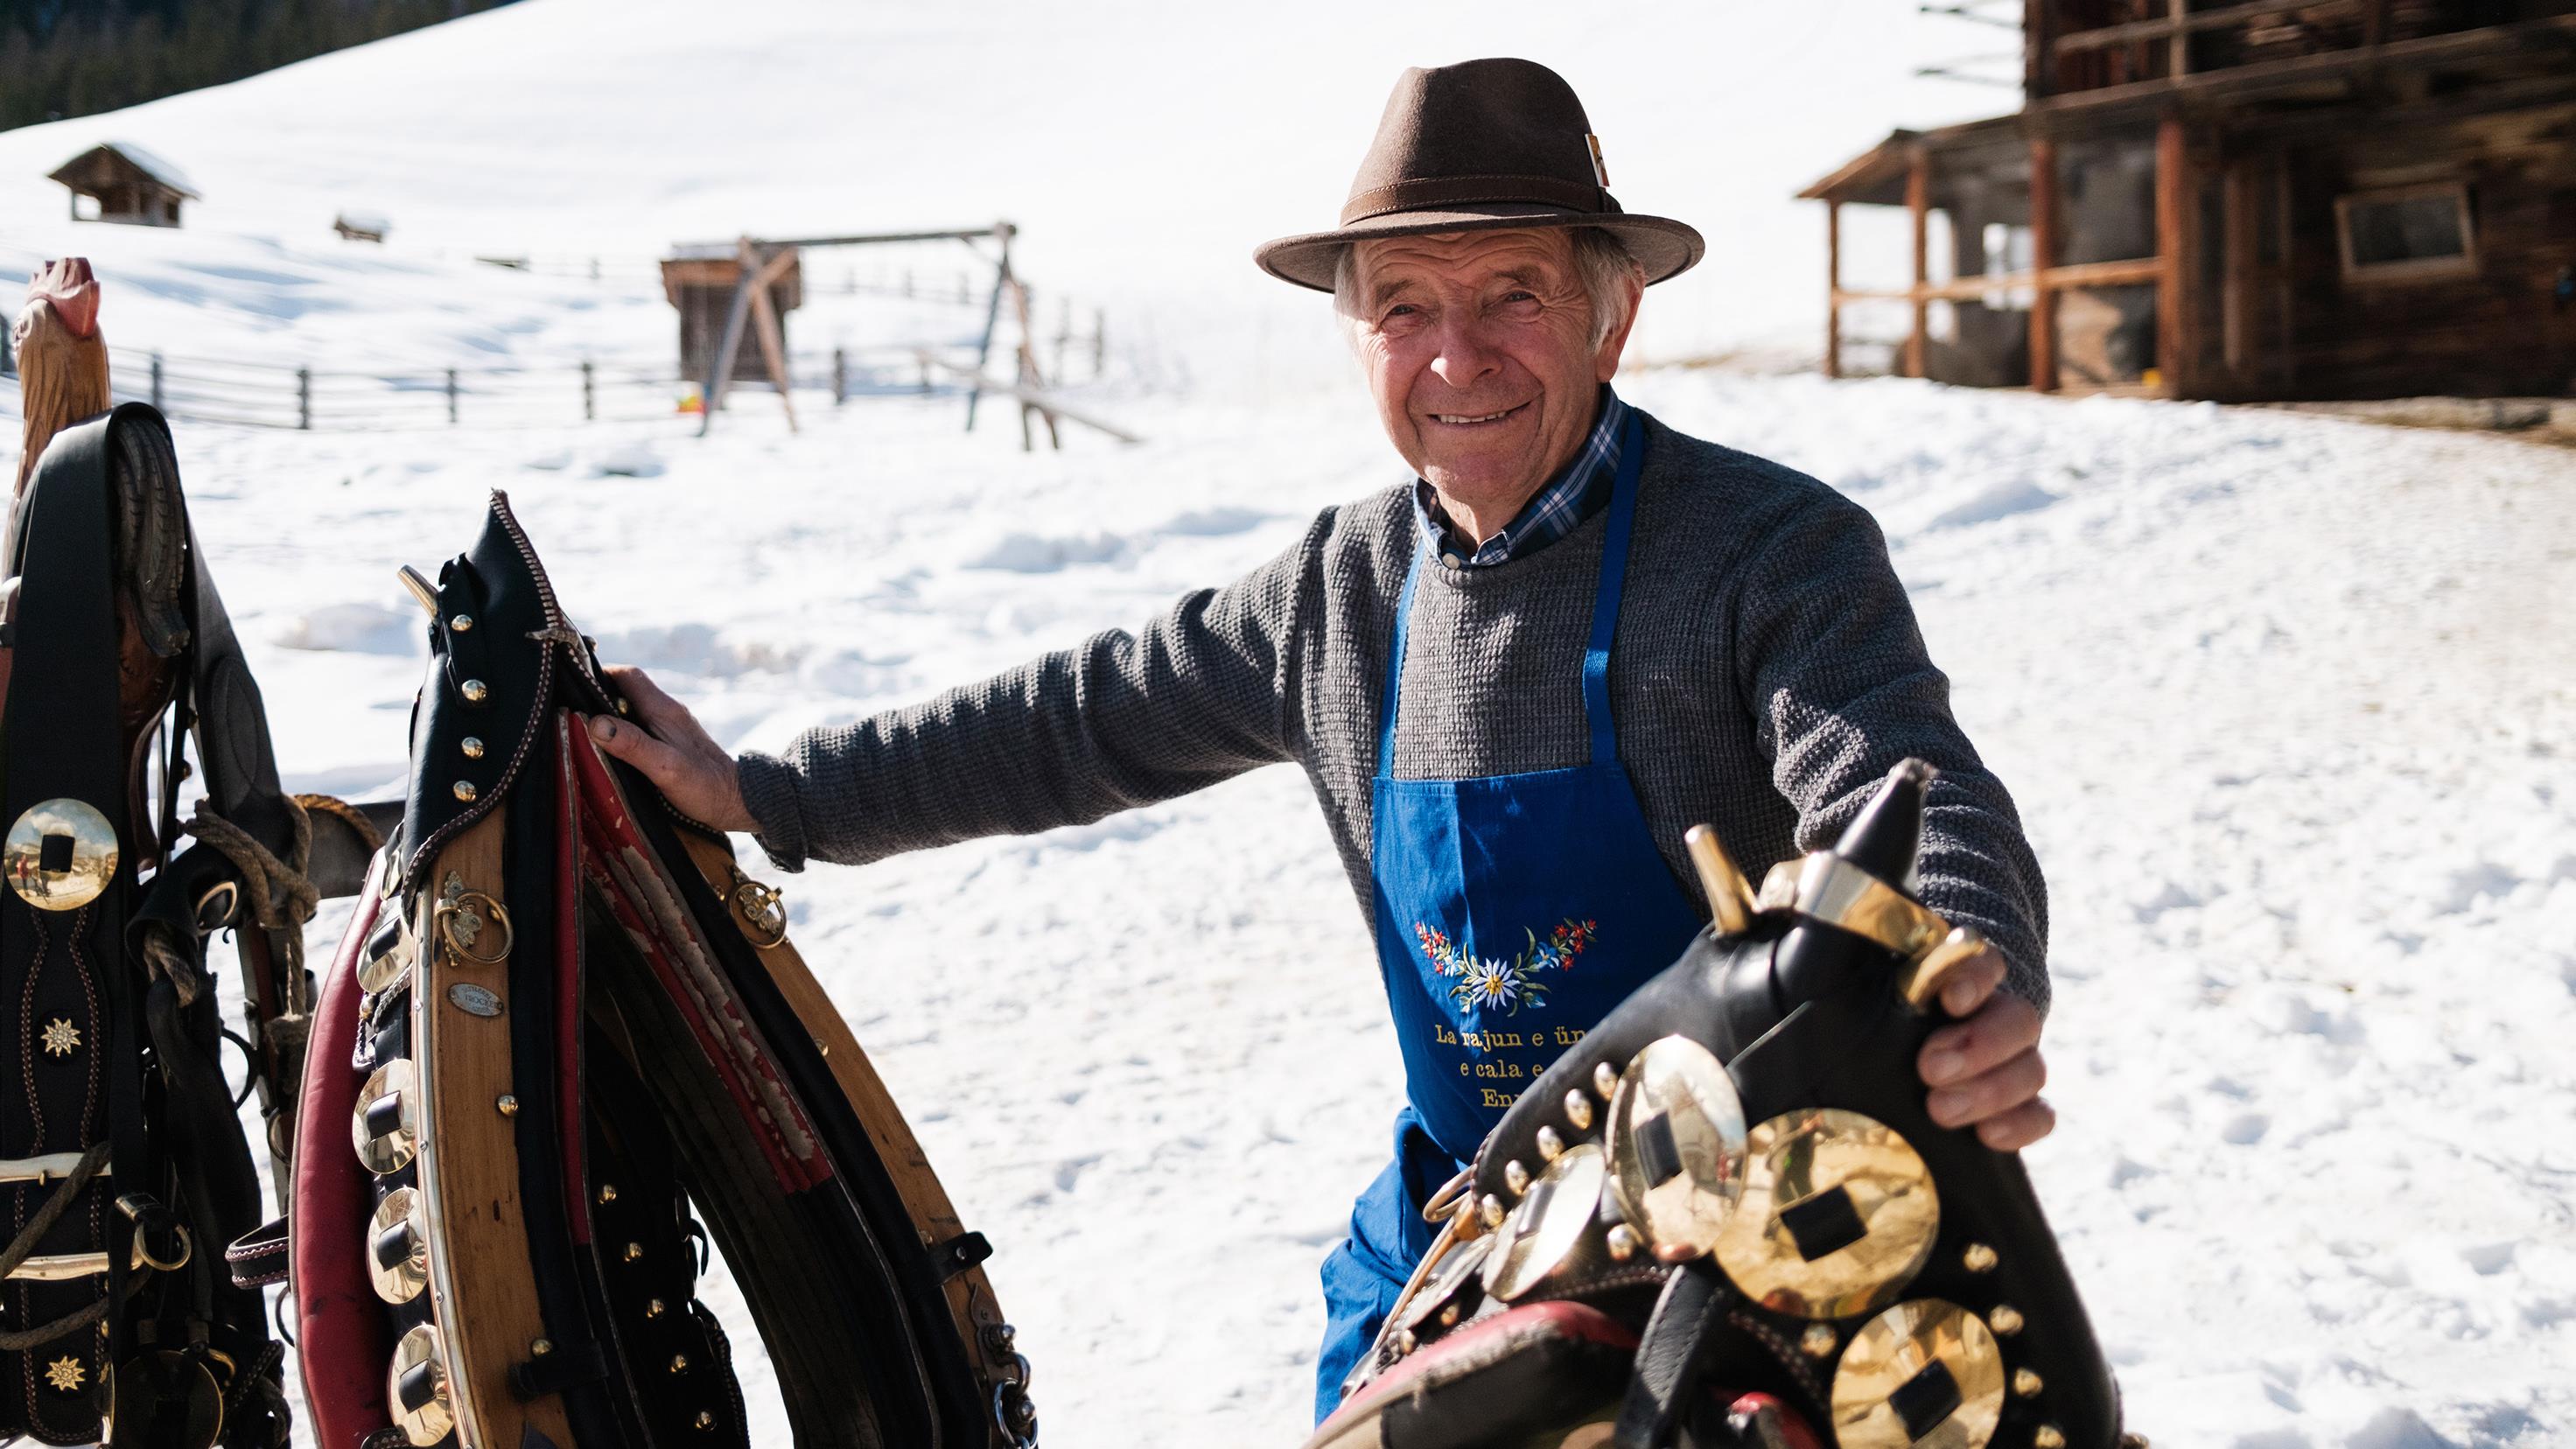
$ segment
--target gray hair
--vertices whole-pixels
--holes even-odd
[[[1644,285],[1644,267],[1616,234],[1597,225],[1570,228],[1575,274],[1593,313],[1592,344],[1596,348],[1631,318],[1627,284]],[[1353,341],[1362,322],[1357,297],[1356,244],[1343,246],[1336,263],[1333,292],[1336,310],[1353,328]]]

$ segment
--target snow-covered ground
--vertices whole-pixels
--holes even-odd
[[[1397,65],[1516,50],[1559,63],[1586,92],[1624,199],[1700,221],[1727,261],[1650,296],[1643,336],[1660,356],[1806,333],[1819,292],[1812,217],[1781,198],[1896,122],[1945,118],[1902,74],[1950,45],[1899,4],[1638,9],[1656,36],[1534,5],[1343,7],[1257,30],[1194,5],[970,5],[921,14],[803,0],[732,6],[741,39],[719,44],[679,0],[536,1],[120,116],[0,134],[0,267],[77,250],[100,258],[111,339],[186,355],[390,366],[568,362],[668,348],[671,320],[648,273],[531,276],[472,265],[474,251],[652,258],[669,241],[752,231],[1021,220],[1032,275],[1111,304],[1113,336],[1151,339],[1195,388],[1113,381],[1092,402],[1151,440],[1127,449],[1075,430],[1062,454],[1023,455],[1007,412],[961,436],[959,400],[801,401],[801,436],[752,394],[703,442],[682,419],[304,434],[183,425],[179,436],[199,528],[266,692],[289,783],[361,797],[397,783],[418,662],[396,564],[433,565],[471,539],[488,486],[508,488],[571,608],[611,655],[649,667],[730,741],[760,748],[1125,624],[1284,547],[1314,508],[1385,483],[1394,463],[1315,300],[1250,273],[1249,245],[1330,213]],[[1627,393],[1683,429],[1783,459],[1846,490],[1880,517],[1967,726],[2018,796],[2051,881],[2058,994],[2048,1039],[2063,1127],[2029,1159],[2143,1430],[2165,1445],[2337,1449],[2576,1444],[2576,684],[2576,452],[2266,412],[1669,370],[1624,377]],[[1319,1314],[1313,1272],[1383,1153],[1399,1075],[1363,925],[1297,774],[1278,769],[1091,827],[786,879],[795,933],[914,1119],[968,1221],[998,1244],[993,1278],[1036,1366],[1049,1444],[1294,1444],[1303,1434]],[[124,134],[186,166],[210,197],[179,233],[68,226],[40,173],[93,139]],[[393,214],[393,247],[344,247],[322,229],[343,204]],[[883,323],[813,303],[799,346]]]

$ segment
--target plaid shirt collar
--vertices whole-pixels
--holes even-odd
[[[1437,541],[1444,560],[1456,559],[1454,566],[1479,567],[1500,564],[1532,553],[1572,532],[1609,502],[1619,463],[1620,434],[1629,410],[1605,383],[1600,390],[1600,416],[1581,450],[1556,479],[1539,492],[1504,529],[1479,543],[1470,555],[1457,545],[1458,530],[1453,528],[1431,485],[1417,478],[1415,490],[1418,518],[1426,536]]]

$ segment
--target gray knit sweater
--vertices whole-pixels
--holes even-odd
[[[2008,956],[2013,991],[2047,1007],[2045,888],[2011,800],[1949,714],[1947,678],[1933,666],[1873,519],[1829,487],[1777,464],[1674,432],[1649,418],[1630,565],[1608,679],[1620,754],[1669,869],[1694,900],[1702,898],[1680,842],[1690,824],[1709,822],[1748,874],[1831,840],[1899,759],[1916,755],[1940,768],[1927,802],[1921,895],[1953,921],[1980,927]],[[1266,764],[1295,761],[1314,787],[1364,916],[1370,917],[1371,777],[1393,614],[1420,524],[1408,485],[1323,511],[1288,550],[1228,587],[1192,592],[1134,634],[1116,630],[910,707],[798,737],[783,756],[744,754],[737,773],[763,847],[786,870],[812,856],[849,864],[983,836],[1044,831],[1181,795]],[[1599,512],[1567,537],[1519,559],[1478,569],[1426,568],[1413,608],[1393,761],[1398,777],[1471,777],[1582,765],[1589,751],[1579,683],[1607,517]]]

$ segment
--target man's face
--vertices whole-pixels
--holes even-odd
[[[1499,526],[1573,456],[1592,422],[1598,385],[1613,377],[1626,339],[1626,325],[1594,346],[1594,313],[1579,281],[1569,234],[1562,229],[1531,229],[1380,239],[1355,243],[1354,319],[1359,351],[1383,425],[1398,452],[1452,504],[1461,504]]]

